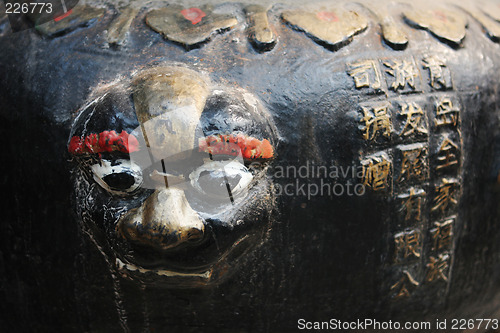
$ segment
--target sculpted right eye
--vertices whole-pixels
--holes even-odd
[[[118,195],[126,195],[134,192],[143,184],[143,177],[141,168],[130,160],[120,159],[115,161],[105,160],[101,160],[101,163],[97,163],[91,166],[94,180],[102,187],[110,193]]]

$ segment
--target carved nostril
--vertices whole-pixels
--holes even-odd
[[[191,243],[195,243],[198,242],[203,239],[204,231],[197,228],[191,228],[187,233],[187,242]]]

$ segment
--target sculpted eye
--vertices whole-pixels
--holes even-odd
[[[233,197],[242,195],[252,180],[253,177],[250,171],[241,163],[234,161],[228,163],[226,162],[213,161],[203,165],[191,173],[189,177],[191,181],[192,186],[202,193],[211,196],[224,197],[228,197],[230,189],[230,193]]]
[[[138,189],[143,182],[142,172],[139,166],[129,160],[120,159],[120,160],[111,161],[102,159],[100,164],[95,164],[91,166],[93,173],[93,178],[98,184],[109,192],[114,194],[123,195],[131,193]]]

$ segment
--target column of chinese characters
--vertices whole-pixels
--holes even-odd
[[[460,184],[459,180],[462,152],[461,154],[460,117],[460,109],[458,100],[449,96],[438,96],[434,106],[434,130],[436,138],[435,149],[432,172],[436,179],[433,185],[433,198],[431,202],[431,216],[435,218],[429,229],[430,243],[429,255],[426,259],[426,268],[425,283],[434,283],[438,281],[448,282],[450,276],[455,227],[457,219],[457,212],[460,196]],[[426,61],[431,74],[431,83],[438,84],[443,87],[445,82],[437,67],[433,69],[431,61]],[[436,62],[433,66],[439,66]],[[439,65],[442,69],[445,65]],[[432,71],[438,71],[432,75]]]
[[[419,142],[413,144],[396,146],[397,158],[401,161],[397,172],[399,173],[395,181],[396,203],[397,210],[393,224],[396,229],[393,237],[394,241],[394,247],[393,264],[398,265],[402,271],[400,280],[391,287],[392,299],[398,299],[410,297],[412,293],[420,284],[417,280],[417,275],[423,253],[424,237],[425,233],[423,228],[427,219],[424,209],[427,199],[427,194],[422,185],[429,181],[428,142]]]
[[[426,234],[425,227],[428,218],[425,210],[428,195],[425,186],[429,181],[429,129],[426,112],[429,108],[425,99],[408,96],[396,99],[394,106],[395,112],[397,140],[408,144],[399,145],[394,149],[395,159],[395,200],[396,210],[392,224],[394,246],[393,263],[399,272],[395,278],[399,279],[390,289],[392,299],[397,300],[411,297],[416,288],[420,286],[422,261]],[[402,93],[413,92],[417,90],[419,74],[413,61],[394,61],[384,64],[391,69],[389,73],[393,80],[389,85],[395,92]]]

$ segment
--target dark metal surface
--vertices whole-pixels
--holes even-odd
[[[493,318],[499,307],[500,241],[499,206],[500,134],[498,101],[500,54],[494,31],[499,28],[494,11],[474,6],[429,8],[435,17],[419,13],[420,8],[388,7],[383,3],[378,10],[351,4],[338,11],[311,7],[309,15],[293,12],[301,20],[290,20],[291,5],[273,5],[267,13],[268,22],[256,16],[262,9],[236,4],[216,5],[208,24],[197,26],[194,18],[181,24],[194,26],[188,37],[169,40],[169,34],[147,22],[151,7],[126,11],[133,19],[119,17],[119,7],[107,6],[99,18],[52,34],[41,29],[9,33],[0,28],[0,123],[3,142],[1,172],[4,195],[0,231],[0,320],[4,331],[83,331],[96,332],[129,331],[293,331],[299,318],[316,321],[365,319],[412,321],[459,318]],[[146,204],[156,190],[148,189],[135,195],[115,197],[101,187],[82,169],[82,161],[68,153],[68,141],[87,127],[85,105],[111,91],[114,97],[100,103],[99,119],[90,122],[93,132],[132,130],[143,123],[137,114],[137,76],[168,66],[195,73],[208,81],[199,119],[205,136],[241,132],[260,140],[270,139],[275,157],[256,172],[248,196],[222,214],[225,220],[207,217],[205,225],[217,241],[179,253],[161,255],[161,269],[199,272],[200,265],[220,256],[240,238],[250,234],[248,247],[228,257],[228,266],[217,266],[214,282],[202,287],[178,276],[170,279],[151,273],[132,277],[116,264],[117,257],[152,268],[159,255],[147,251],[142,259],[133,255],[142,251],[120,238],[116,226],[122,215]],[[342,185],[343,194],[310,194],[325,183]],[[347,194],[347,184],[363,185],[363,195]],[[245,113],[251,108],[243,95],[258,99],[259,111]],[[184,18],[171,5],[171,25]],[[217,26],[218,19],[232,16],[235,24]],[[360,15],[359,26],[349,27],[351,15]],[[317,171],[314,167],[327,166],[328,175]],[[191,43],[192,35],[210,36]],[[162,237],[161,252],[171,245]],[[330,36],[330,23],[338,30]],[[417,206],[406,206],[412,197]]]

